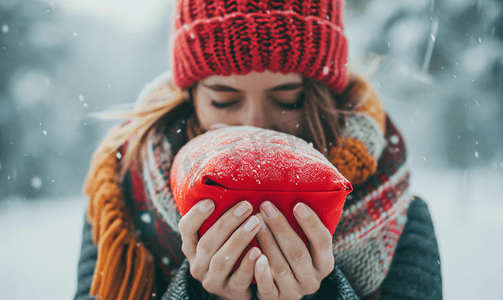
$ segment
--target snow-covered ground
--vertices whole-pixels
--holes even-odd
[[[491,169],[473,169],[465,171],[414,168],[411,189],[426,200],[429,205],[435,226],[441,253],[444,291],[444,300],[478,299],[503,299],[503,258],[501,254],[503,246],[503,173],[501,168]],[[80,248],[81,232],[86,201],[84,197],[27,200],[11,198],[1,202],[0,209],[0,300],[23,299],[72,299],[76,288],[76,270]]]
[[[452,171],[428,169],[420,170],[414,170],[411,189],[424,198],[428,203],[434,223],[441,254],[441,262],[443,277],[444,299],[448,300],[461,299],[503,299],[503,259],[502,255],[503,241],[503,175],[502,168],[496,169],[472,169],[468,171]]]
[[[85,197],[73,197],[71,198],[63,198],[24,200],[15,198],[4,199],[0,204],[0,300],[29,299],[72,299],[76,289],[76,273],[80,247],[85,205]]]

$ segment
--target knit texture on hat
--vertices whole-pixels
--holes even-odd
[[[342,18],[343,0],[303,0],[290,1],[238,0],[178,0],[176,7],[175,16],[170,37],[171,43],[172,66],[175,84],[182,89],[189,87],[194,83],[212,75],[227,76],[233,74],[244,75],[252,71],[261,72],[265,70],[285,73],[298,73],[305,77],[324,82],[336,93],[342,92],[348,82],[346,65],[348,48],[347,40],[344,35]]]

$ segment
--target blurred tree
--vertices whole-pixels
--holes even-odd
[[[65,52],[62,43],[54,45],[37,45],[34,41],[37,37],[34,31],[40,26],[53,20],[49,5],[34,0],[14,1],[14,0],[0,2],[0,134],[0,200],[9,194],[16,193],[30,197],[36,196],[44,192],[44,187],[41,183],[42,170],[37,158],[28,154],[27,148],[43,146],[31,144],[38,142],[26,140],[35,129],[43,136],[43,130],[36,127],[40,127],[33,115],[48,110],[48,103],[37,102],[40,93],[40,82],[37,87],[32,85],[34,80],[25,82],[29,85],[23,86],[22,95],[16,99],[16,92],[14,87],[20,78],[28,74],[49,74],[53,72],[54,62],[64,57]],[[50,83],[48,77],[44,77],[41,85]]]
[[[143,20],[139,16],[133,21],[122,11],[101,11],[86,3],[67,3],[63,1],[45,2],[41,0],[0,0],[0,201],[10,194],[36,198],[80,194],[92,154],[108,129],[117,122],[104,122],[86,117],[90,112],[108,110],[112,106],[134,102],[142,87],[167,68],[167,57],[169,18],[165,13],[172,10],[173,2],[163,2],[144,10],[149,17]]]
[[[455,166],[463,168],[491,163],[503,143],[503,121],[501,117],[503,110],[503,48],[503,33],[500,25],[503,18],[503,2],[494,0],[464,1],[460,3],[450,0],[445,0],[436,2],[435,13],[440,19],[440,25],[429,71],[452,87],[443,94],[448,103],[446,123],[448,144],[447,153],[448,160]]]
[[[428,141],[440,140],[446,143],[442,148],[436,148],[443,160],[452,165],[464,168],[478,164],[491,163],[502,149],[503,141],[503,61],[503,2],[495,0],[352,0],[346,2],[351,16],[356,16],[356,22],[367,22],[365,29],[357,33],[365,38],[362,49],[386,57],[378,79],[383,85],[394,86],[384,91],[395,98],[410,102],[417,101],[424,102],[426,108],[421,108],[422,118],[432,119],[441,118],[441,123],[437,124],[437,132],[431,132]],[[425,113],[436,116],[424,116]],[[416,102],[415,107],[421,106]]]

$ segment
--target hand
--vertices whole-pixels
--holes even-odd
[[[251,299],[252,295],[250,285],[253,279],[255,262],[262,253],[258,248],[254,247],[248,251],[237,270],[230,277],[229,275],[236,262],[244,250],[260,229],[260,222],[257,216],[248,217],[252,211],[252,205],[246,201],[240,202],[223,214],[201,238],[198,237],[198,232],[203,222],[213,213],[214,203],[209,198],[195,205],[180,221],[179,225],[182,241],[182,251],[189,261],[191,275],[202,283],[203,288],[210,293],[217,295],[222,299]],[[240,226],[247,218],[246,222]]]
[[[261,230],[256,236],[264,254],[257,261],[255,267],[255,278],[257,282],[257,297],[262,300],[279,299],[300,299],[304,296],[312,294],[318,291],[322,280],[332,272],[334,265],[334,256],[332,250],[332,237],[329,231],[323,224],[313,210],[301,203],[297,204],[294,208],[295,217],[309,241],[310,252],[307,248],[301,238],[297,235],[281,212],[271,202],[265,202],[260,206],[261,213],[260,217],[262,225]]]

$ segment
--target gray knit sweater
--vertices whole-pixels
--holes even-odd
[[[380,287],[382,300],[400,299],[409,300],[433,300],[442,299],[442,284],[439,252],[433,226],[427,205],[423,200],[417,198],[411,203],[407,214],[408,218],[397,246],[391,266],[386,278]],[[158,291],[156,299],[169,300],[216,299],[204,290],[199,282],[190,276],[188,261],[185,261],[179,269],[166,291]],[[78,265],[78,285],[75,300],[83,300],[96,299],[88,295],[97,258],[97,248],[91,240],[91,225],[85,220],[82,243],[81,254]],[[324,279],[319,290],[316,294],[304,297],[305,300],[331,299],[346,300],[359,299],[346,278],[336,264],[332,273]]]

